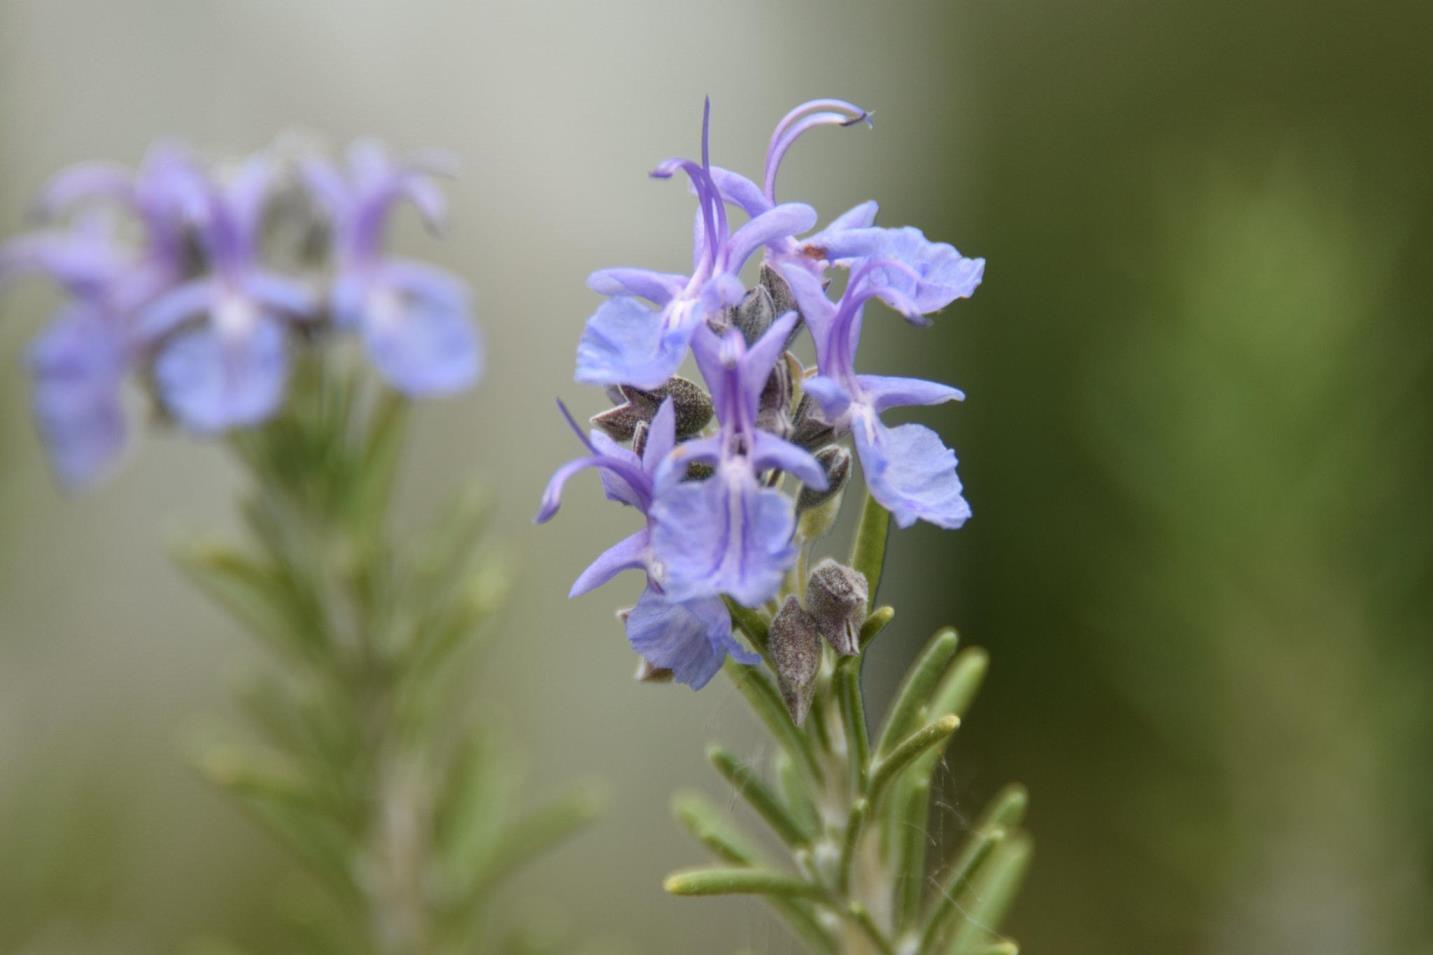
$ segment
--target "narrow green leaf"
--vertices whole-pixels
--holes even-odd
[[[854,540],[850,563],[851,567],[865,576],[868,587],[868,598],[871,604],[875,603],[883,570],[890,519],[889,512],[867,492],[863,505],[859,523]]]
[[[807,737],[794,724],[786,707],[774,685],[757,667],[744,665],[728,658],[724,668],[750,706],[774,737],[814,782],[820,782],[822,777],[820,769]]]
[[[783,750],[775,755],[774,767],[786,805],[802,830],[813,833],[820,831],[820,819],[808,780],[802,775],[789,755]]]
[[[958,636],[952,628],[945,628],[935,634],[909,670],[891,708],[876,751],[878,755],[884,755],[917,728],[958,647]]]
[[[891,869],[895,880],[894,921],[898,934],[915,924],[919,918],[925,883],[927,824],[929,808],[930,782],[927,777],[912,774],[904,778],[891,802],[897,803],[896,818],[900,821],[893,834],[894,861]]]
[[[952,915],[965,909],[965,896],[972,881],[996,848],[1018,829],[1028,805],[1028,794],[1020,784],[1010,784],[1005,787],[989,802],[976,822],[969,836],[942,879],[940,889],[928,914],[920,948],[920,953],[936,953],[943,936],[947,933]]]
[[[856,856],[864,830],[870,806],[867,798],[859,797],[853,801],[847,820],[841,849],[838,875],[841,892],[849,889]]]
[[[433,819],[434,845],[438,854],[443,895],[464,896],[478,880],[482,870],[494,853],[515,801],[516,777],[490,733],[472,732],[448,766],[446,774],[438,783]]]
[[[756,894],[822,900],[825,894],[821,888],[796,877],[768,869],[748,868],[699,868],[672,873],[664,882],[664,890],[670,894],[682,896],[697,896],[743,894]]]
[[[796,819],[773,791],[751,769],[723,747],[713,744],[707,751],[708,759],[723,777],[771,827],[786,844],[794,849],[805,848],[814,834],[803,830]]]
[[[918,952],[922,955],[936,952],[941,940],[948,930],[952,917],[963,910],[963,899],[974,876],[995,850],[1007,837],[1007,830],[998,826],[983,826],[976,829],[965,842],[950,869],[945,875],[935,896],[931,911],[927,916]]]
[[[324,815],[314,813],[302,807],[287,803],[241,799],[237,803],[283,844],[347,903],[360,905],[362,896],[354,877],[353,836]]]
[[[983,649],[972,647],[960,652],[937,688],[928,706],[928,713],[931,718],[952,714],[963,718],[977,695],[988,669],[989,658]]]
[[[876,924],[869,912],[860,902],[852,901],[848,905],[847,917],[862,930],[881,955],[897,955],[891,942]]]
[[[883,823],[887,846],[897,853],[905,834],[913,828],[924,829],[928,816],[928,806],[910,799],[909,789],[923,780],[927,793],[942,751],[934,749],[917,759],[900,776],[895,797],[886,802]],[[988,660],[985,652],[977,648],[969,648],[959,653],[949,671],[937,688],[926,710],[926,718],[937,718],[947,715],[954,715],[962,718],[973,700],[986,671]]]
[[[321,791],[320,781],[307,779],[303,773],[283,760],[268,758],[258,752],[246,752],[229,745],[217,745],[208,748],[198,755],[197,767],[210,783],[235,795],[256,802],[282,803],[308,811],[338,816],[342,808],[333,793]]]
[[[846,741],[847,757],[852,773],[852,792],[864,792],[869,759],[869,740],[860,681],[861,656],[842,658],[837,662],[833,678],[833,686],[841,716]]]
[[[687,792],[674,796],[673,807],[676,818],[694,837],[722,861],[741,866],[763,866],[759,852],[733,827],[729,825],[724,813],[699,793]],[[820,926],[806,901],[782,896],[766,895],[765,899],[786,922],[791,930],[813,951],[836,954],[835,942],[827,931]]]
[[[1001,939],[991,937],[998,929],[1012,903],[1030,862],[1033,846],[1031,839],[1022,833],[1001,844],[962,897],[962,909],[966,917],[956,930],[947,949],[950,955],[966,955]]]
[[[920,756],[935,747],[941,745],[953,734],[960,724],[959,717],[948,715],[917,730],[896,746],[876,764],[871,776],[868,797],[873,805],[877,805],[889,784],[899,772]]]
[[[1019,784],[1009,784],[996,795],[987,807],[984,816],[977,824],[987,826],[998,826],[1012,831],[1020,825],[1028,806],[1028,794],[1025,788]]]
[[[397,464],[401,461],[410,402],[400,394],[385,387],[380,389],[368,426],[368,433],[361,451],[361,462],[352,481],[350,505],[356,517],[369,529],[381,525],[382,515],[386,513],[396,480]]]
[[[723,814],[702,795],[694,792],[679,792],[673,799],[673,814],[694,838],[724,862],[742,866],[754,866],[761,862],[760,854],[735,827],[731,826]]]
[[[504,878],[522,866],[530,863],[554,845],[566,839],[587,826],[603,812],[606,800],[589,786],[571,793],[505,826],[500,839],[480,869],[465,903],[471,907]]]
[[[284,656],[312,660],[323,651],[323,630],[314,625],[312,608],[303,605],[284,576],[267,563],[223,546],[192,543],[175,550],[174,559],[196,585],[254,635]]]
[[[891,622],[895,615],[895,611],[893,607],[887,605],[878,607],[872,611],[863,624],[858,637],[858,645],[863,651],[879,633]]]

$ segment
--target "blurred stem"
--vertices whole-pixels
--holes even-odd
[[[309,555],[331,672],[328,681],[350,702],[359,738],[347,764],[331,767],[351,783],[349,812],[357,825],[356,881],[364,902],[373,951],[382,955],[417,955],[429,951],[429,916],[422,878],[429,864],[424,836],[428,797],[422,780],[421,755],[401,731],[396,703],[400,673],[382,647],[380,599],[393,552],[386,535],[393,464],[401,450],[408,401],[387,389],[370,394],[359,376],[310,367],[294,388],[289,408],[278,422],[238,437],[237,456],[249,472],[259,495],[276,498],[272,504],[290,517],[300,550]],[[369,460],[375,438],[381,438],[383,461]]]

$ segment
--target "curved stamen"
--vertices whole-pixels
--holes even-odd
[[[724,243],[728,234],[727,214],[724,200],[712,177],[709,153],[709,133],[711,104],[709,95],[704,101],[704,107],[701,140],[702,170],[707,183],[708,193],[716,216],[718,237]]]
[[[561,413],[574,433],[587,449],[594,455],[602,454],[594,445],[585,431],[580,427],[568,408],[560,398],[556,402]]]
[[[699,286],[715,269],[717,258],[724,236],[719,236],[719,228],[725,228],[725,215],[719,195],[708,171],[698,164],[690,160],[673,158],[665,161],[648,173],[652,178],[669,179],[679,169],[687,174],[697,194],[705,236],[705,246],[699,267],[695,271],[692,284]],[[713,214],[713,209],[722,209],[719,221]]]
[[[836,312],[831,322],[828,334],[827,356],[831,369],[823,369],[824,374],[836,371],[844,376],[854,370],[855,324],[865,303],[889,290],[870,281],[872,274],[878,271],[893,270],[904,273],[914,280],[919,282],[920,274],[904,263],[891,259],[875,258],[864,261],[851,275]]]
[[[851,103],[835,99],[811,100],[790,111],[776,126],[767,150],[764,174],[764,193],[769,201],[775,202],[775,182],[778,170],[785,154],[798,138],[809,129],[824,125],[849,126],[862,122],[872,126],[871,113]]]
[[[583,431],[564,403],[559,398],[557,404],[569,426],[591,453],[590,457],[578,460],[586,462],[585,466],[608,470],[626,482],[632,490],[641,500],[643,510],[650,505],[651,495],[651,478],[638,463],[605,453],[599,449]]]

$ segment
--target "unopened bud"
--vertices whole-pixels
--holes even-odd
[[[764,287],[759,285],[747,291],[742,301],[734,310],[733,323],[741,332],[748,345],[754,344],[771,326],[778,314],[775,310],[771,293]]]
[[[851,453],[842,445],[830,445],[815,453],[815,457],[826,475],[828,483],[827,489],[819,491],[804,485],[799,493],[797,501],[797,513],[818,507],[841,493],[849,476],[851,465]]]
[[[701,431],[712,418],[714,411],[711,399],[701,387],[681,376],[673,376],[658,388],[650,391],[623,385],[607,389],[616,406],[592,417],[590,422],[616,440],[625,442],[633,438],[636,425],[640,422],[651,422],[664,400],[670,397],[674,404],[676,436],[680,439],[688,437]]]
[[[816,622],[793,595],[786,602],[770,623],[768,649],[777,675],[779,689],[793,719],[798,726],[802,725],[810,709],[821,658],[820,636]]]
[[[866,616],[868,597],[868,586],[864,575],[829,558],[824,560],[812,571],[808,580],[806,600],[808,611],[814,619],[819,631],[839,654],[849,656],[859,652],[859,635]]]
[[[789,311],[799,311],[788,284],[782,276],[769,265],[763,264],[760,273],[760,286],[768,292],[772,305],[774,316],[780,316]]]
[[[809,394],[803,394],[793,417],[793,426],[790,441],[808,450],[822,447],[830,443],[835,437],[834,428],[825,418],[819,405]]]
[[[791,373],[791,363],[784,360],[777,360],[764,386],[759,399],[757,425],[761,429],[785,438],[790,432],[792,426],[789,416],[789,411],[794,391],[793,379]]]
[[[676,435],[679,440],[687,438],[700,432],[712,419],[714,412],[712,401],[706,391],[695,383],[681,376],[671,376],[660,390],[662,397],[670,397],[674,404]]]

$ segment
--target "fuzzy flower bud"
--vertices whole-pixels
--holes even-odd
[[[812,572],[808,581],[807,608],[819,631],[839,654],[850,656],[859,652],[859,634],[866,616],[868,597],[867,581],[861,573],[828,558],[820,563]]]
[[[804,512],[824,504],[842,492],[849,476],[852,458],[850,453],[845,447],[838,445],[831,445],[817,452],[815,456],[828,478],[828,487],[824,490],[816,490],[804,485],[798,495],[797,512]]]
[[[820,666],[821,648],[818,625],[812,615],[802,608],[798,600],[793,596],[788,598],[771,623],[769,631],[769,650],[777,675],[780,691],[795,723],[799,726],[803,724],[811,706],[816,676]]]
[[[733,323],[750,345],[761,337],[770,326],[777,316],[771,295],[767,289],[760,285],[747,291],[740,304],[734,308]]]
[[[636,425],[640,422],[650,422],[665,399],[672,398],[676,417],[676,437],[682,440],[701,431],[713,417],[713,405],[707,393],[692,381],[679,376],[673,376],[657,389],[645,390],[626,385],[612,387],[606,390],[616,406],[591,417],[590,422],[615,440],[624,442],[633,438]]]

